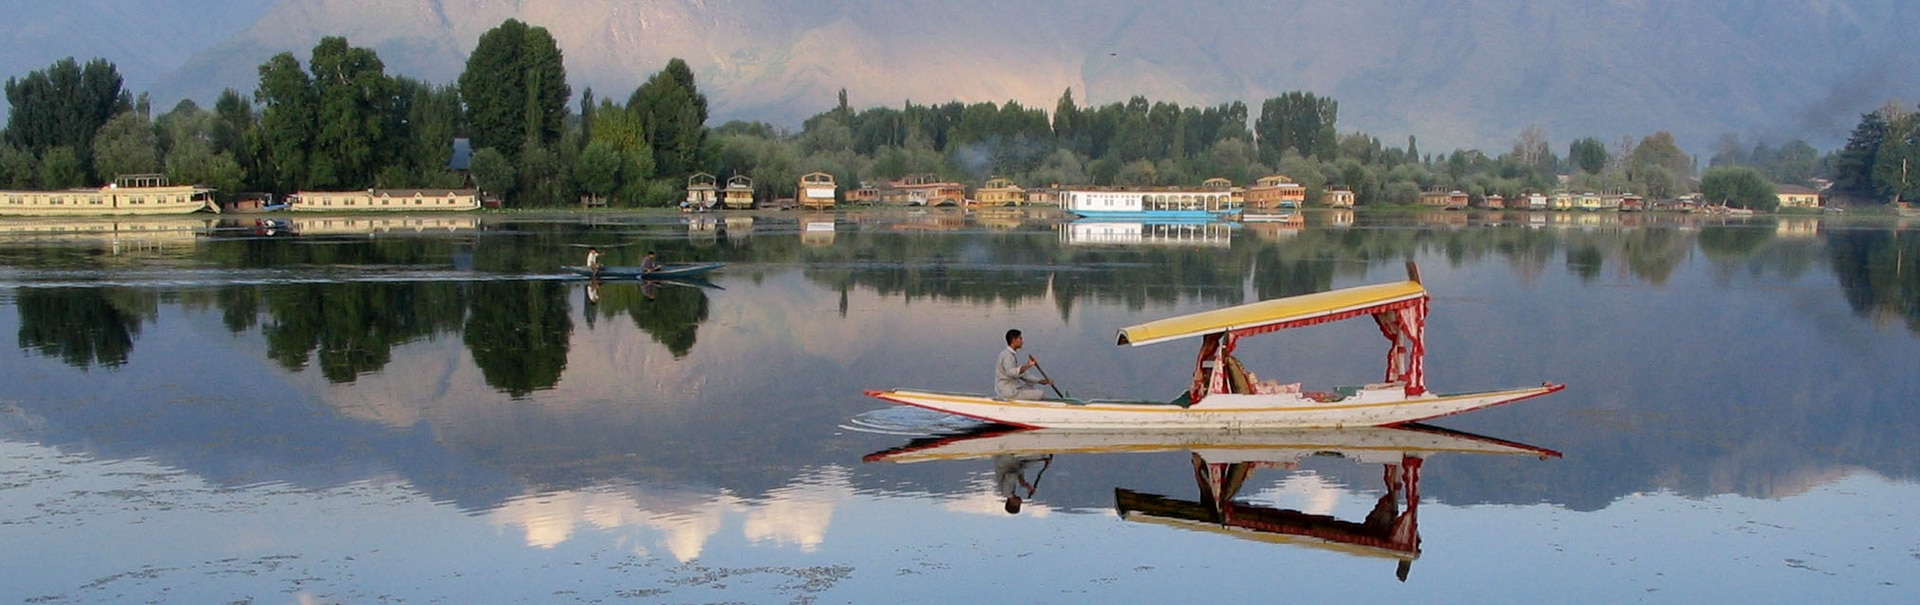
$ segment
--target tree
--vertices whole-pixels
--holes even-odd
[[[5,134],[6,142],[36,155],[42,155],[55,147],[68,147],[82,165],[83,179],[93,154],[93,139],[100,128],[116,115],[132,109],[131,97],[122,88],[122,79],[114,65],[102,59],[91,60],[83,67],[70,57],[56,62],[46,69],[31,72],[24,78],[10,78],[4,87],[10,106]]]
[[[94,139],[94,165],[101,175],[108,178],[129,174],[147,174],[159,172],[160,165],[158,140],[153,126],[144,115],[129,111],[117,116],[102,126]]]
[[[309,68],[317,112],[313,139],[309,148],[308,186],[319,188],[362,189],[372,186],[379,167],[390,164],[401,137],[396,136],[401,126],[392,103],[396,85],[384,72],[384,65],[372,49],[353,47],[342,37],[325,37],[313,50]]]
[[[1629,180],[1641,184],[1644,194],[1653,199],[1670,199],[1682,193],[1680,189],[1687,178],[1692,177],[1692,159],[1680,150],[1669,132],[1661,131],[1642,139],[1634,149],[1628,161],[1627,176]]]
[[[314,135],[317,104],[310,78],[292,53],[281,53],[271,58],[259,68],[260,82],[254,96],[263,106],[257,125],[261,177],[259,182],[276,193],[289,193],[305,186],[308,163],[308,146]]]
[[[622,154],[608,141],[596,141],[589,144],[582,152],[578,161],[574,167],[575,180],[586,193],[597,198],[604,198],[614,193],[621,186],[621,177],[620,173],[623,162]]]
[[[1055,138],[1061,145],[1073,150],[1080,151],[1080,111],[1073,98],[1071,87],[1067,87],[1057,102],[1053,116],[1052,129]]]
[[[1890,110],[1882,109],[1887,123],[1883,138],[1874,155],[1872,174],[1873,192],[1883,199],[1911,200],[1920,197],[1920,186],[1916,186],[1916,181],[1920,181],[1920,115],[1894,108]]]
[[[1521,130],[1514,143],[1511,153],[1514,162],[1544,172],[1550,171],[1552,155],[1545,130],[1536,124],[1529,124]]]
[[[240,165],[224,152],[216,152],[208,141],[201,139],[188,139],[177,143],[167,156],[165,162],[165,173],[171,182],[179,184],[192,184],[212,188],[217,192],[229,195],[240,190],[244,185],[245,174]]]
[[[0,187],[11,189],[33,189],[37,180],[38,161],[31,153],[6,143],[0,142]]]
[[[683,60],[675,58],[670,60],[664,69],[650,78],[631,95],[627,109],[637,117],[656,166],[656,173],[664,177],[683,177],[696,171],[701,162],[700,154],[705,145],[708,104],[706,96],[698,91],[691,70]],[[849,112],[836,109],[833,113],[844,129]],[[846,147],[851,147],[851,130],[846,130]]]
[[[544,27],[533,27],[514,19],[510,19],[481,35],[459,79],[459,86],[466,106],[471,136],[475,147],[493,147],[511,160],[518,160],[525,146],[550,144],[559,140],[567,116],[566,101],[572,94],[567,84],[563,56],[551,34]]]
[[[1715,167],[1703,174],[1701,183],[1702,195],[1706,202],[1759,211],[1771,211],[1777,208],[1778,200],[1774,186],[1766,181],[1757,171],[1747,167]]]
[[[471,161],[471,171],[481,192],[496,196],[504,195],[513,190],[517,181],[516,169],[512,161],[496,148],[484,148],[476,151]]]
[[[1592,137],[1586,137],[1574,141],[1569,145],[1568,159],[1572,166],[1588,174],[1598,174],[1605,169],[1611,158],[1604,144],[1599,139]]]
[[[1286,149],[1292,148],[1303,156],[1330,159],[1336,151],[1336,126],[1338,102],[1330,98],[1322,98],[1310,93],[1295,91],[1265,100],[1262,105],[1261,115],[1255,124],[1255,133],[1258,137],[1262,161],[1276,165]]]
[[[53,190],[80,187],[87,184],[85,168],[74,148],[66,146],[60,146],[48,150],[40,159],[38,173],[39,184],[42,188]]]

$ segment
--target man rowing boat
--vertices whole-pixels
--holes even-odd
[[[1036,379],[1027,376],[1026,372],[1039,364],[1030,354],[1023,365],[1019,360],[1019,350],[1023,347],[1024,341],[1021,331],[1017,329],[1011,329],[1006,332],[1007,347],[1001,351],[996,364],[995,379],[995,394],[1002,399],[1038,400],[1044,396],[1044,391],[1037,386],[1051,384],[1051,380],[1044,377]]]

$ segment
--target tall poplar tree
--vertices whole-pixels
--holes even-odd
[[[254,96],[262,106],[258,122],[256,145],[260,162],[255,183],[277,193],[289,193],[305,185],[309,141],[314,138],[317,103],[309,77],[292,53],[279,53],[260,67],[260,83]]]
[[[314,136],[309,152],[308,187],[359,189],[374,186],[374,174],[395,156],[401,117],[392,108],[396,85],[384,72],[384,65],[372,49],[353,47],[342,37],[326,37],[314,48],[309,67],[317,109]]]
[[[475,148],[498,148],[509,160],[518,160],[527,144],[544,145],[558,141],[567,116],[567,101],[571,94],[566,78],[563,56],[551,34],[544,28],[510,19],[481,35],[459,79],[461,94],[466,107],[468,126]]]
[[[708,118],[708,100],[697,89],[692,71],[683,60],[674,57],[664,68],[636,90],[630,98],[627,109],[639,119],[642,133],[652,152],[656,174],[662,177],[682,177],[697,171],[707,132],[705,123]]]
[[[1277,165],[1287,149],[1292,148],[1304,157],[1332,158],[1336,150],[1336,127],[1338,104],[1334,99],[1319,97],[1311,93],[1295,91],[1265,100],[1262,105],[1261,116],[1256,120],[1255,127],[1262,161]]]

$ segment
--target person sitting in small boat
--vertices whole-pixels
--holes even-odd
[[[597,276],[601,268],[600,253],[596,247],[589,247],[587,253],[586,266],[591,273]]]
[[[1025,342],[1019,329],[1009,329],[1005,336],[1007,347],[1000,352],[996,365],[995,376],[995,392],[997,397],[1003,399],[1036,400],[1044,397],[1044,391],[1037,386],[1051,384],[1050,380],[1045,378],[1032,378],[1027,375],[1027,371],[1037,366],[1037,360],[1030,355],[1024,364],[1019,361],[1019,351]]]
[[[649,250],[643,259],[640,267],[642,272],[649,273],[657,271],[661,269],[662,265],[658,260],[655,253]]]
[[[1024,499],[1033,497],[1040,475],[1051,462],[1052,456],[1016,456],[1003,454],[994,457],[995,469],[995,481],[1000,496],[1004,498],[1004,508],[1008,514],[1018,514],[1021,510]],[[1025,473],[1038,462],[1040,469],[1032,481],[1027,480]]]

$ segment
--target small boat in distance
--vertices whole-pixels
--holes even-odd
[[[1524,388],[1446,395],[1429,393],[1424,382],[1424,333],[1429,297],[1419,279],[1417,267],[1408,262],[1408,280],[1270,300],[1159,320],[1120,329],[1117,344],[1138,346],[1199,336],[1201,344],[1190,387],[1171,401],[1129,400],[1083,400],[1064,397],[1033,400],[1006,400],[990,396],[900,389],[866,391],[868,397],[1017,427],[1093,429],[1249,429],[1385,426],[1417,422],[1540,396],[1564,389],[1564,385],[1549,383]],[[1300,385],[1258,380],[1232,355],[1239,338],[1359,317],[1372,318],[1390,343],[1384,382],[1323,392],[1304,391]]]
[[[652,271],[646,271],[636,266],[602,266],[597,274],[590,268],[583,266],[563,266],[562,270],[584,277],[597,277],[604,280],[617,279],[641,279],[645,280],[664,279],[683,279],[697,277],[724,267],[726,263],[714,262],[712,263],[688,263],[666,264]]]

